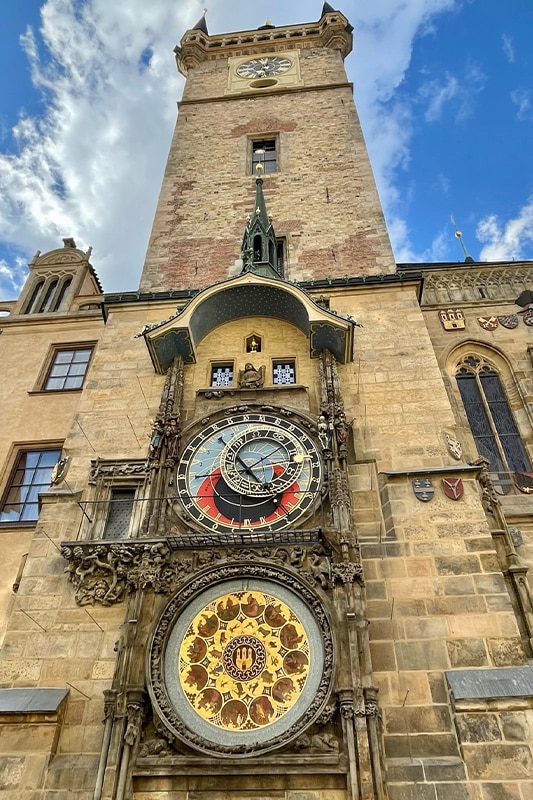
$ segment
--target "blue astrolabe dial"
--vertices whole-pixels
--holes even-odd
[[[272,497],[280,494],[294,484],[299,477],[305,462],[305,454],[297,439],[293,436],[267,425],[257,425],[234,436],[227,444],[221,454],[221,469],[223,478],[230,487],[243,494],[258,497]]]
[[[321,459],[316,446],[309,434],[295,424],[272,414],[251,412],[233,416],[211,424],[195,436],[185,448],[177,472],[177,486],[179,499],[186,514],[202,526],[212,531],[243,530],[275,531],[295,522],[314,508],[318,501],[323,474]]]

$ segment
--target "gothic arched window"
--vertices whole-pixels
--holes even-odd
[[[456,373],[456,378],[466,414],[479,455],[489,459],[489,472],[531,472],[531,466],[499,376],[494,366],[481,358],[469,354],[459,364]]]

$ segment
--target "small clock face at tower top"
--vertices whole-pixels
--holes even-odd
[[[257,78],[267,77],[280,74],[289,70],[292,66],[292,62],[289,58],[277,56],[270,56],[268,57],[258,57],[247,61],[237,67],[236,72],[239,77],[256,79]]]

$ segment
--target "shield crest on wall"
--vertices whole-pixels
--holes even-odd
[[[495,316],[488,317],[478,317],[477,320],[480,327],[487,331],[491,331],[495,330],[498,326],[498,318]]]
[[[504,327],[508,329],[515,329],[518,325],[518,318],[517,314],[511,314],[507,315],[499,315],[497,318],[500,324]]]
[[[453,500],[459,500],[463,496],[464,492],[464,486],[461,478],[446,478],[442,480],[442,485],[444,493],[447,497]]]
[[[412,485],[414,493],[417,499],[423,502],[428,502],[433,499],[434,493],[434,489],[432,481],[429,479],[417,479],[412,481]]]
[[[523,318],[522,316],[524,323],[528,326],[533,326],[533,309],[528,309],[523,314]]]

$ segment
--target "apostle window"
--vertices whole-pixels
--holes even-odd
[[[45,377],[42,387],[44,391],[56,391],[77,390],[81,389],[87,372],[93,349],[92,345],[83,347],[55,348],[51,363]]]
[[[52,471],[60,456],[60,449],[44,449],[40,450],[22,450],[18,453],[11,476],[0,505],[0,523],[33,523],[37,521],[39,513],[38,494],[44,491],[50,486]]]
[[[257,166],[262,164],[264,173],[273,173],[277,171],[277,156],[276,139],[272,139],[252,140],[252,149],[251,170],[253,175],[258,174]]]
[[[494,367],[483,359],[470,355],[463,359],[456,373],[456,377],[463,404],[479,455],[489,460],[488,468],[490,473],[513,472],[531,472],[531,465],[522,441],[499,376]]]
[[[219,364],[213,364],[211,368],[211,376],[210,385],[213,387],[224,387],[233,385],[234,371],[233,363]]]
[[[295,363],[293,360],[285,360],[283,361],[277,361],[273,363],[273,383],[278,385],[283,384],[296,384]]]

